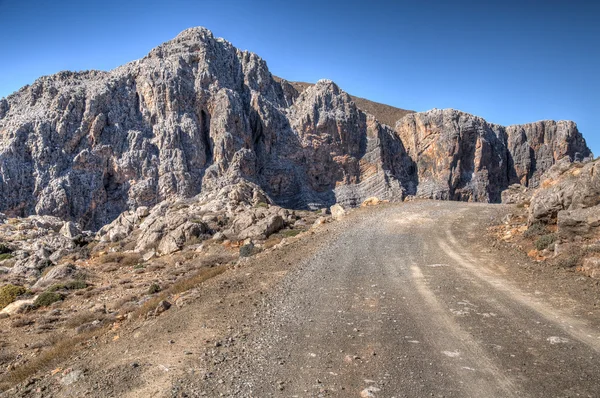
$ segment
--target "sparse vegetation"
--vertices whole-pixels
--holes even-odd
[[[187,278],[178,281],[149,300],[147,301],[135,311],[134,316],[135,317],[145,316],[149,311],[154,310],[161,300],[166,300],[171,295],[179,294],[192,289],[204,282],[224,272],[226,268],[225,264],[211,268],[202,270]]]
[[[4,286],[0,287],[0,309],[4,308],[8,305],[15,301],[18,296],[23,295],[28,290],[21,286],[11,285],[13,284],[9,284]]]
[[[242,257],[249,257],[255,254],[255,247],[253,243],[249,243],[244,245],[239,248],[239,256]]]
[[[255,204],[255,207],[258,208],[268,208],[268,204],[264,202],[259,202]]]
[[[556,238],[557,237],[553,234],[547,234],[540,236],[535,243],[535,246],[538,251],[544,250],[545,249],[555,242]]]
[[[79,349],[81,344],[92,338],[101,335],[105,330],[107,326],[103,324],[103,327],[98,329],[90,330],[76,336],[65,338],[63,340],[57,341],[55,345],[46,351],[44,351],[37,357],[33,358],[25,364],[15,369],[10,372],[0,376],[0,392],[26,380],[38,372],[49,369],[56,364],[70,356],[74,350]]]
[[[11,258],[14,256],[10,253],[2,253],[4,254],[0,254],[0,261],[6,260]]]
[[[122,266],[133,266],[141,262],[142,258],[141,254],[137,253],[128,253],[114,252],[112,253],[108,253],[98,258],[98,263],[102,264],[111,263],[117,263]]]
[[[547,234],[547,229],[546,225],[540,222],[536,222],[529,226],[527,230],[523,235],[524,237],[528,238],[532,238],[537,237],[541,235]]]
[[[161,291],[162,290],[160,286],[157,284],[153,284],[149,287],[148,292],[150,294],[155,294]]]
[[[42,293],[38,296],[34,302],[34,307],[38,308],[41,307],[46,307],[56,302],[64,300],[65,296],[59,293],[48,291]]]
[[[104,317],[104,315],[99,313],[94,313],[89,311],[85,311],[72,316],[66,321],[65,326],[71,329],[77,328],[84,324],[92,322],[96,320],[102,320]]]
[[[61,290],[78,290],[87,288],[89,286],[85,281],[78,279],[74,280],[63,283],[57,284],[55,284],[51,286],[46,290],[49,292],[55,292]]]
[[[8,254],[12,253],[13,250],[11,248],[4,244],[0,243],[0,254]]]
[[[287,238],[294,237],[301,233],[301,232],[305,232],[303,230],[295,229],[288,229],[280,232],[280,233],[282,236]]]
[[[20,317],[18,318],[17,318],[11,322],[11,327],[16,328],[24,327],[27,326],[31,325],[35,323],[35,320],[29,317]]]

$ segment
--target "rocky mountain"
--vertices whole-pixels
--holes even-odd
[[[261,57],[238,49],[202,28],[192,28],[152,50],[147,56],[111,71],[65,72],[43,78],[0,101],[0,210],[10,216],[48,215],[79,222],[84,229],[97,229],[117,218],[124,211],[218,190],[242,182],[257,184],[273,203],[289,208],[320,208],[337,202],[352,207],[370,196],[399,201],[410,195],[444,199],[499,202],[501,192],[511,184],[537,185],[542,174],[560,158],[579,159],[591,154],[573,122],[543,122],[506,128],[455,110],[440,110],[402,115],[393,129],[357,106],[360,101],[349,96],[331,81],[324,80],[300,90],[288,82],[273,77]],[[387,122],[392,111],[384,113]]]

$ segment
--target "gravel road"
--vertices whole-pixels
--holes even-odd
[[[483,227],[497,212],[497,206],[427,201],[380,208],[338,223],[339,231],[320,249],[288,274],[264,303],[260,320],[245,343],[225,351],[228,360],[213,364],[208,377],[201,381],[187,380],[174,390],[174,395],[287,397],[600,397],[600,332],[592,315],[587,318],[569,312],[569,298],[553,293],[520,288],[518,279],[511,281],[507,268],[519,266],[518,261],[488,248],[480,236]]]

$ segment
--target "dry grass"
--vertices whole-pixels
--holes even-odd
[[[0,391],[4,391],[28,379],[32,376],[39,372],[48,370],[57,364],[66,359],[75,351],[80,348],[78,346],[96,336],[98,336],[105,332],[106,327],[89,331],[76,336],[65,338],[59,341],[52,347],[46,351],[42,352],[38,357],[34,358],[27,363],[19,367],[0,377]]]
[[[176,282],[172,285],[144,303],[144,304],[135,311],[134,318],[144,317],[149,312],[155,309],[160,301],[167,299],[169,296],[179,294],[192,289],[204,282],[224,272],[226,269],[226,265],[221,265],[213,268],[202,270],[189,277]]]
[[[65,325],[67,328],[74,329],[84,324],[98,320],[102,320],[104,317],[104,315],[100,313],[95,313],[87,311],[75,315],[71,317],[66,321]]]
[[[101,264],[113,263],[117,263],[121,266],[132,266],[137,264],[141,262],[142,258],[141,254],[137,253],[126,253],[115,252],[109,253],[98,257],[97,262]]]

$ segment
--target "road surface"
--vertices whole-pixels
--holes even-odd
[[[506,259],[501,261],[502,254],[485,248],[478,236],[493,213],[493,206],[427,201],[406,205],[381,208],[344,224],[343,230],[289,275],[267,302],[265,313],[247,344],[229,352],[230,360],[215,369],[203,388],[207,396],[349,397],[597,397],[600,393],[600,331],[589,322],[550,306],[542,292],[524,292],[504,278]]]

